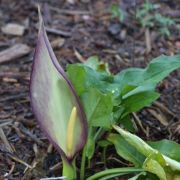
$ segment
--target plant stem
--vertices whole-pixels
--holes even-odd
[[[75,159],[71,162],[73,163],[68,162],[65,158],[62,157],[63,167],[63,173],[62,173],[64,177],[65,175],[66,179],[67,180],[75,180],[77,177],[76,172]]]
[[[84,180],[85,167],[86,157],[86,144],[84,148],[85,149],[83,149],[81,162],[80,175],[80,180]]]

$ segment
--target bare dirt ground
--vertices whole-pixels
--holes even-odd
[[[30,0],[0,0],[0,25],[1,29],[0,34],[0,179],[37,179],[48,176],[56,176],[60,175],[61,169],[60,156],[56,151],[49,143],[44,135],[41,131],[31,111],[29,95],[29,84],[31,67],[33,58],[33,54],[37,38],[38,20],[36,1]],[[129,17],[124,24],[120,24],[117,19],[112,19],[109,9],[112,3],[122,3],[122,1],[97,0],[84,2],[80,1],[70,5],[67,1],[55,0],[40,1],[44,15],[44,19],[46,24],[48,35],[59,61],[64,67],[68,63],[82,62],[90,56],[97,55],[104,61],[109,63],[111,71],[115,73],[127,67],[144,67],[152,59],[162,54],[171,55],[180,53],[180,34],[178,28],[172,27],[171,31],[173,32],[170,37],[166,38],[159,35],[155,28],[151,30],[151,52],[147,53],[143,28],[135,21],[135,13],[136,9],[142,1],[137,0],[136,5],[130,0],[124,1],[124,5],[129,13]],[[180,71],[175,71],[158,86],[158,91],[162,94],[158,101],[151,106],[138,113],[133,115],[138,128],[137,134],[147,140],[157,140],[165,138],[180,142]],[[160,12],[169,14],[177,19],[177,26],[180,26],[180,1],[153,1],[160,4]],[[19,35],[15,35],[4,33],[1,28],[10,23],[14,23],[22,26],[20,29],[25,31]],[[88,170],[90,174],[102,168],[97,153],[97,159],[92,161],[91,166]],[[107,167],[119,166],[119,163],[110,150],[107,162]],[[31,171],[29,167],[33,167]]]

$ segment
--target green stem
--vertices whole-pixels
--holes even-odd
[[[80,180],[84,180],[85,167],[86,157],[86,144],[83,150],[81,162],[80,175]]]
[[[105,132],[106,131],[102,128],[99,128],[96,133],[94,137],[95,142],[96,141],[100,139],[103,135]]]
[[[68,162],[65,158],[62,158],[63,166],[63,173],[62,173],[64,177],[65,175],[66,179],[67,180],[76,180],[77,177],[76,172],[75,159],[71,162],[73,163]]]
[[[102,159],[104,163],[105,168],[106,166],[106,153],[107,147],[105,147],[103,148]]]
[[[126,168],[118,168],[108,169],[95,174],[89,177],[87,180],[94,180],[102,178],[104,176],[111,175],[119,173],[128,173],[126,174],[130,173],[141,172],[145,170],[137,168],[132,167],[128,167]]]

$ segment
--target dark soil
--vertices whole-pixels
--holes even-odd
[[[150,29],[152,46],[151,52],[147,53],[144,34],[144,30],[137,22],[135,18],[135,11],[143,1],[137,0],[136,5],[130,0],[118,1],[98,0],[76,1],[75,4],[70,4],[66,1],[58,0],[41,0],[40,2],[44,16],[45,23],[48,28],[48,34],[60,63],[65,67],[67,63],[74,63],[83,61],[93,55],[97,55],[105,62],[109,63],[112,72],[116,73],[127,67],[143,67],[154,58],[162,54],[171,55],[180,53],[180,2],[167,0],[159,1],[152,1],[160,5],[159,11],[163,13],[168,13],[176,19],[176,26],[171,27],[172,33],[170,37],[164,37],[160,36],[156,28]],[[35,0],[0,0],[0,28],[10,22],[20,24],[26,27],[24,35],[20,36],[7,35],[0,31],[0,52],[18,43],[23,43],[29,46],[32,50],[28,55],[8,61],[4,63],[0,63],[0,129],[8,141],[5,145],[5,141],[0,138],[0,179],[22,179],[26,180],[33,179],[39,179],[45,177],[60,176],[62,167],[60,157],[56,150],[51,146],[39,127],[31,111],[29,95],[29,87],[30,73],[37,36],[38,18],[37,9]],[[180,71],[176,71],[158,85],[158,91],[162,94],[156,103],[133,116],[137,125],[137,134],[146,140],[159,140],[164,138],[180,142]],[[109,13],[109,9],[112,3],[122,3],[129,15],[124,23],[119,23],[118,19],[113,19]],[[102,152],[100,148],[96,153],[96,158],[91,162],[90,166],[87,170],[87,175],[98,171],[104,168],[100,156]],[[109,168],[122,166],[122,162],[128,163],[114,155],[114,149],[109,149],[107,153],[107,167]],[[12,148],[7,148],[9,143]],[[32,169],[27,167],[32,165]]]

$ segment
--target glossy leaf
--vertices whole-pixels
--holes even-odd
[[[160,179],[161,180],[167,180],[166,173],[163,168],[159,163],[159,162],[151,158],[147,158],[143,165],[143,168],[147,171],[157,175]]]
[[[110,128],[111,126],[111,116],[113,108],[113,104],[112,95],[110,94],[104,94],[97,90],[92,88],[90,88],[87,92],[81,95],[81,99],[84,106],[85,111],[87,116],[88,123],[90,126],[103,127]]]
[[[140,68],[129,68],[127,69],[122,71],[116,75],[115,74],[115,79],[114,77],[116,83],[119,83],[119,89],[122,91],[126,85],[137,86],[145,84],[156,84],[160,82],[162,80],[170,73],[174,70],[180,68],[180,55],[172,56],[167,56],[163,55],[161,56],[160,56],[151,61],[148,66],[144,69]]]
[[[98,65],[95,64],[95,67],[91,64],[90,63],[88,64],[72,64],[67,66],[67,71],[68,75],[74,86],[79,96],[81,95],[88,90],[90,89],[88,88],[95,88],[103,93],[109,93],[113,91],[114,94],[117,84],[116,84],[113,83],[113,76],[108,73],[105,71],[100,71],[96,69],[100,64]]]
[[[127,174],[134,173],[143,172],[144,170],[140,168],[130,167],[126,167],[122,168],[119,168],[107,169],[98,173],[97,173],[93,175],[86,179],[89,180],[98,180],[102,178],[105,178],[107,176],[114,175],[116,176],[118,174],[122,175]]]
[[[131,162],[137,167],[142,167],[142,165],[145,159],[145,156],[140,153],[124,139],[121,135],[117,134],[111,134],[107,136],[108,141],[109,141],[115,145],[116,151],[118,154],[120,156],[126,160]]]
[[[128,96],[127,98],[123,99],[121,104],[124,108],[123,117],[132,112],[134,112],[138,111],[143,108],[143,107],[148,106],[153,102],[160,96],[159,93],[155,92],[151,90],[145,90],[147,91],[142,92],[144,91]]]
[[[164,139],[164,140],[157,141],[153,142],[149,141],[148,144],[155,149],[156,149],[162,153],[162,154],[166,155],[171,158],[180,162],[180,144],[176,143],[176,142]]]
[[[31,100],[31,104],[35,115],[40,125],[44,131],[51,142],[55,145],[62,155],[64,155],[68,160],[72,160],[78,151],[82,149],[86,141],[87,133],[87,128],[85,115],[81,106],[80,102],[72,85],[70,81],[67,77],[64,71],[58,62],[54,54],[48,39],[41,19],[40,27],[39,32],[38,39],[33,62],[33,67],[31,77],[30,92]]]
[[[157,150],[153,148],[140,138],[137,136],[128,132],[117,126],[113,126],[116,131],[120,133],[125,140],[135,148],[142,154],[147,157],[148,157],[153,154],[157,154],[158,152]],[[171,170],[180,172],[180,163],[162,154],[163,157],[166,163],[167,167],[171,168]],[[159,160],[158,164],[160,162]]]

